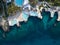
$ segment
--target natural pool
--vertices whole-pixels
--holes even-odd
[[[27,20],[29,16],[30,15],[26,14],[23,10],[22,15],[24,20]]]
[[[38,14],[35,10],[35,13],[34,11],[30,11],[30,15],[33,16],[38,16]]]
[[[29,17],[28,21],[26,23],[24,22],[19,22],[21,23],[21,27],[17,27],[16,25],[11,27],[10,28],[10,32],[6,33],[6,38],[3,38],[2,36],[2,32],[0,31],[0,44],[3,45],[60,45],[60,29],[59,31],[60,27],[60,22],[56,22],[57,14],[56,12],[53,18],[50,18],[50,13],[48,12],[44,12],[43,10],[42,14],[43,18],[41,21],[39,18],[35,17]],[[57,24],[58,25],[54,26],[55,22]],[[1,31],[3,29],[0,28]]]
[[[14,0],[15,5],[19,7],[21,7],[23,4],[24,0]]]
[[[17,24],[17,20],[13,20],[11,21],[12,25],[13,25]]]

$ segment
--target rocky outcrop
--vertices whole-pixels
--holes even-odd
[[[0,22],[1,20],[0,25],[3,29],[4,32],[5,30],[5,32],[9,30],[9,26],[8,21],[3,18],[2,19],[1,17]]]

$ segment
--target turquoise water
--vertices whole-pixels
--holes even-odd
[[[14,2],[17,6],[21,7],[23,4],[24,0],[15,0]]]
[[[17,20],[13,20],[11,21],[12,25],[13,25],[17,24]]]
[[[26,19],[27,20],[29,16],[29,15],[24,12],[22,12],[23,19]]]
[[[10,32],[7,32],[6,34],[6,38],[2,38],[4,37],[2,35],[3,31],[0,31],[0,44],[3,45],[60,45],[60,29],[59,31],[60,27],[60,22],[58,22],[56,21],[57,17],[57,12],[55,13],[53,18],[50,18],[50,12],[47,12],[43,11],[42,14],[43,18],[41,21],[39,18],[35,17],[29,17],[28,21],[26,23],[24,22],[20,22],[21,26],[22,27],[18,27],[15,25],[11,27],[10,28]],[[57,24],[55,27],[54,24]],[[0,30],[2,30],[1,27]]]
[[[39,14],[35,11],[34,13],[34,11],[30,11],[30,15],[33,16],[37,16]]]

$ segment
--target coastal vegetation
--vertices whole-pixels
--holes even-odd
[[[8,4],[8,11],[7,9],[8,15],[14,14],[18,11],[22,11],[22,8],[20,7],[15,6],[14,2],[13,4],[12,2],[9,6]]]
[[[60,6],[60,0],[50,0],[50,4],[52,4],[52,6]]]
[[[38,0],[29,0],[30,5],[33,7],[38,3]]]
[[[60,0],[38,0],[41,1],[45,1],[49,3],[50,5],[55,6],[60,6]]]
[[[18,11],[21,11],[22,9],[22,8],[15,6],[14,1],[15,0],[12,0],[10,4],[8,5],[6,2],[6,0],[0,0],[0,13],[3,13],[3,18],[5,18],[6,19],[9,15],[14,14]]]

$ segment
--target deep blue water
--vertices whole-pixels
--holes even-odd
[[[11,27],[10,26],[10,31],[6,33],[6,37],[4,39],[2,35],[3,32],[1,28],[0,29],[1,30],[0,33],[0,45],[60,45],[60,22],[58,22],[56,21],[58,13],[57,15],[57,12],[55,13],[53,18],[50,18],[50,12],[47,12],[43,11],[42,13],[43,19],[42,20],[36,17],[29,17],[29,20],[26,22],[20,22],[21,26],[22,27],[17,27],[16,25]],[[53,25],[56,24],[56,26]]]

